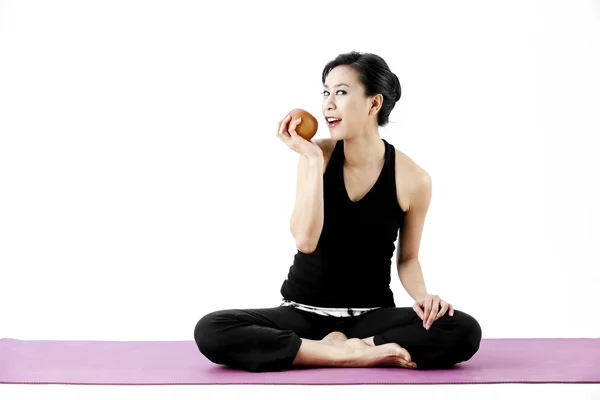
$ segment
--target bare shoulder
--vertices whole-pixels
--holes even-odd
[[[431,190],[431,178],[427,171],[420,166],[406,154],[396,148],[395,154],[396,154],[395,168],[397,195],[398,202],[403,211],[409,211],[412,202],[417,200],[417,196],[430,196]]]
[[[323,171],[327,170],[327,166],[333,151],[337,142],[336,140],[329,138],[322,138],[320,139],[315,139],[314,142],[316,144],[320,147],[323,152],[324,162],[324,166]]]

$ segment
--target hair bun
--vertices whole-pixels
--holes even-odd
[[[394,74],[395,84],[396,82],[395,88],[396,94],[395,101],[397,102],[401,97],[401,86],[398,78],[396,74]]]

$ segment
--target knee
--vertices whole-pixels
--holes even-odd
[[[197,323],[194,330],[194,338],[200,352],[208,358],[213,359],[215,354],[218,354],[223,344],[223,340],[219,340],[219,333],[223,327],[223,323],[227,321],[228,315],[226,310],[221,310],[212,312],[203,316]]]
[[[469,360],[479,349],[482,337],[482,332],[481,327],[477,320],[468,314],[459,311],[455,311],[455,317],[460,317],[457,319],[458,325],[458,337],[459,343],[457,343],[457,349],[459,349],[460,355],[460,362]]]

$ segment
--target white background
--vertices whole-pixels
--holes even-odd
[[[321,115],[321,73],[325,64],[339,54],[353,50],[381,55],[400,79],[403,94],[381,136],[413,159],[432,176],[433,197],[422,238],[420,258],[428,289],[480,321],[484,338],[600,337],[600,324],[595,316],[600,262],[600,161],[598,157],[600,125],[600,3],[596,1],[409,2],[357,1],[260,2],[129,1],[20,1],[0,1],[0,337],[21,339],[94,340],[193,340],[194,325],[204,314],[218,309],[276,307],[282,298],[279,292],[297,250],[288,226],[295,196],[297,155],[274,136],[278,120],[293,108],[305,108],[319,119],[317,138],[329,136]],[[413,306],[393,267],[392,284],[397,306]]]

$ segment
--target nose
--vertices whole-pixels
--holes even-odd
[[[323,109],[326,111],[330,111],[335,109],[335,105],[332,101],[330,95],[330,97],[324,100]]]

